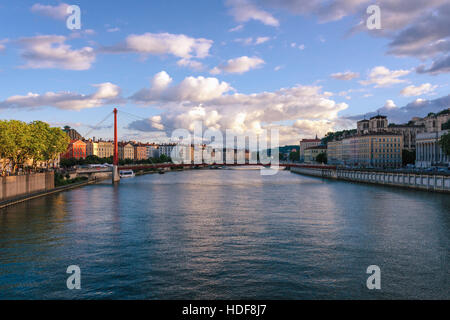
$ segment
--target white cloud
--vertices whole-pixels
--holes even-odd
[[[233,41],[239,43],[240,43],[244,45],[252,45],[253,43],[253,38],[251,37],[247,37],[249,38],[238,38]]]
[[[395,84],[403,83],[407,81],[399,78],[409,74],[412,71],[408,70],[390,70],[383,66],[377,66],[372,69],[369,73],[367,80],[361,80],[360,83],[364,85],[369,85],[373,84],[375,88],[382,87],[388,87]]]
[[[351,80],[359,77],[360,76],[359,73],[348,71],[344,72],[336,73],[331,74],[331,77],[338,80]]]
[[[68,16],[67,9],[69,5],[65,3],[61,3],[57,6],[45,5],[37,3],[32,6],[31,9],[32,12],[59,20],[63,20]]]
[[[239,25],[238,25],[235,27],[228,30],[230,32],[234,32],[242,30],[244,27],[245,26],[241,24]]]
[[[152,89],[157,91],[160,92],[161,90],[165,90],[173,80],[165,71],[161,71],[154,76],[152,80]]]
[[[261,66],[265,63],[261,58],[255,57],[242,56],[234,59],[230,59],[225,63],[213,68],[210,72],[212,74],[219,74],[223,72],[228,73],[236,73],[241,74],[253,69],[257,68]]]
[[[184,58],[177,61],[177,65],[185,67],[187,67],[193,70],[200,71],[204,69],[204,65],[201,62],[189,59],[184,59]]]
[[[256,45],[264,43],[270,40],[270,37],[258,37],[255,41],[255,43]]]
[[[106,52],[113,53],[133,52],[142,54],[161,55],[165,55],[170,54],[180,58],[189,59],[194,58],[204,58],[209,55],[209,51],[213,43],[212,40],[201,38],[194,38],[181,34],[159,33],[145,33],[140,35],[133,34],[128,36],[125,41],[125,43],[110,47],[104,47],[102,50]]]
[[[434,86],[429,83],[424,83],[424,84],[417,86],[412,85],[408,86],[401,90],[401,94],[404,96],[418,96],[429,93],[433,92],[437,87],[437,85],[434,85]]]
[[[394,101],[389,99],[390,100],[386,100],[384,107],[385,108],[387,109],[396,108],[396,103],[395,105]]]
[[[298,48],[299,50],[303,50],[305,49],[305,45],[303,44],[298,44],[294,42],[293,42],[289,45],[293,48]]]
[[[9,108],[33,108],[46,107],[48,106],[66,110],[79,110],[87,108],[92,108],[119,102],[121,101],[120,95],[121,90],[118,86],[108,82],[104,83],[92,85],[98,89],[95,93],[88,95],[70,92],[48,92],[44,94],[31,93],[31,92],[24,96],[18,95],[12,96],[3,101],[0,102],[0,109]]]
[[[152,85],[150,89],[142,89],[133,95],[131,99],[136,102],[142,104],[152,104],[163,101],[166,102],[175,102],[186,101],[199,103],[211,100],[221,96],[222,94],[231,90],[231,86],[225,82],[221,82],[215,78],[206,78],[201,76],[197,77],[187,77],[179,84],[175,86],[170,86],[172,79],[164,70],[155,75],[152,81]]]
[[[71,46],[65,43],[67,37],[52,35],[43,35],[29,38],[21,38],[18,42],[22,47],[23,49],[21,53],[22,58],[26,60],[26,64],[21,67],[26,68],[30,68],[34,69],[45,68],[54,68],[72,70],[86,70],[90,68],[92,63],[95,61],[96,55],[93,48],[89,47],[84,47],[80,49],[76,50],[71,49]]]
[[[110,32],[111,33],[120,31],[120,28],[116,27],[110,27],[112,28],[108,28],[107,31],[108,32]]]
[[[250,37],[246,38],[238,38],[233,41],[240,43],[241,43],[245,45],[257,45],[262,44],[270,40],[272,38],[268,37],[258,37],[254,39],[253,37]]]
[[[161,90],[147,89],[139,91],[131,98],[137,102],[159,106],[163,111],[159,120],[151,119],[135,122],[130,125],[131,129],[146,131],[155,130],[155,125],[162,126],[166,129],[171,128],[184,128],[191,129],[194,121],[203,121],[205,126],[222,130],[230,129],[236,132],[256,132],[266,127],[278,127],[280,131],[282,141],[296,141],[303,136],[308,136],[313,132],[320,134],[342,125],[337,113],[349,107],[344,103],[337,103],[329,98],[329,95],[321,91],[321,87],[315,86],[298,86],[280,89],[272,92],[264,92],[249,94],[231,93],[232,89],[229,85],[214,78],[196,78],[188,77],[179,84],[171,86],[170,77],[165,72],[158,74],[156,78],[161,79]],[[276,125],[280,122],[290,122],[293,124]]]
[[[279,25],[279,21],[269,13],[263,10],[254,4],[249,0],[227,0],[227,4],[230,8],[230,12],[233,16],[237,22],[243,23],[252,20],[256,20],[266,25],[278,27]]]

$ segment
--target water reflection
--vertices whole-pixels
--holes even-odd
[[[256,298],[269,299],[352,298],[448,298],[450,230],[450,197],[446,195],[318,179],[282,172],[274,176],[260,176],[257,170],[198,170],[124,179],[116,185],[105,182],[31,201],[0,211],[0,298],[146,298],[155,299],[190,298],[223,299]],[[82,269],[82,291],[76,293],[65,289],[66,267],[77,263]],[[382,268],[382,291],[375,292],[365,289],[366,267],[373,263]]]

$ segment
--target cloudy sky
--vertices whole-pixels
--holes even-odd
[[[111,119],[106,120],[96,131],[91,128],[106,117],[115,105],[124,112],[120,114],[120,137],[149,141],[176,128],[192,128],[193,121],[202,120],[205,127],[240,132],[259,132],[265,128],[279,128],[282,143],[298,143],[299,139],[355,126],[354,121],[366,114],[381,112],[389,115],[391,122],[406,122],[413,116],[421,116],[450,106],[449,90],[450,68],[450,4],[448,0],[327,0],[222,0],[100,1],[21,1],[0,2],[0,119],[43,120],[58,126],[67,124],[90,136],[111,137]],[[66,25],[68,5],[78,5],[81,10],[81,29],[69,30]],[[366,21],[370,16],[366,8],[377,3],[381,13],[381,29],[368,30]]]

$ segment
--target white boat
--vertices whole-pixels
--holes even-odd
[[[133,171],[134,170],[120,170],[119,174],[121,179],[122,178],[134,177],[135,175]]]

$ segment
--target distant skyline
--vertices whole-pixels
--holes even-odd
[[[247,130],[257,132],[264,128],[279,128],[281,144],[297,144],[299,139],[323,135],[330,131],[357,127],[354,120],[378,112],[388,115],[390,122],[405,122],[415,116],[421,116],[450,107],[449,83],[450,75],[450,3],[444,0],[422,1],[417,0],[365,1],[344,0],[326,1],[265,0],[129,1],[25,1],[0,3],[0,119],[41,120],[56,126],[68,125],[84,134],[116,107],[132,115],[120,118],[120,139],[151,141],[170,128],[191,128],[194,121],[202,120],[205,126],[223,130],[230,128],[240,132]],[[378,3],[381,11],[381,30],[369,30],[366,26],[367,6]],[[68,5],[78,5],[81,10],[81,30],[69,30],[66,26]],[[99,130],[92,131],[91,136],[111,138],[111,123],[104,123]]]

